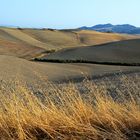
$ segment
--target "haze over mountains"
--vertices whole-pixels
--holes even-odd
[[[91,30],[101,32],[113,33],[117,33],[132,34],[140,34],[140,27],[136,27],[136,26],[129,24],[122,24],[114,25],[109,23],[107,24],[98,24],[90,27],[86,26],[83,26],[76,29],[77,31],[77,29],[80,30]],[[9,25],[0,25],[0,28],[5,28],[3,27],[10,28],[16,28],[14,29],[19,28],[20,30],[20,27]],[[36,29],[48,29],[50,28],[33,28]],[[30,28],[23,28],[26,29],[32,29]],[[67,29],[66,29],[66,31],[71,31]],[[73,31],[75,31],[75,29],[70,30]],[[55,30],[56,29],[49,29],[51,30]],[[63,29],[62,30],[63,32]],[[64,30],[65,32],[65,29]]]
[[[119,33],[134,34],[140,34],[140,27],[136,27],[132,25],[128,24],[117,25],[107,24],[100,24],[90,27],[85,26],[78,28],[81,30],[92,30],[102,32],[108,32]]]

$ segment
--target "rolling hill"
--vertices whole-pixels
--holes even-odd
[[[69,60],[85,60],[89,61],[124,62],[139,62],[139,52],[140,36],[134,35],[119,34],[107,33],[102,33],[94,31],[80,30],[63,30],[41,29],[37,29],[5,28],[1,27],[0,30],[0,80],[5,80],[9,81],[14,78],[20,81],[31,84],[39,85],[45,82],[42,82],[42,78],[48,81],[66,81],[79,79],[83,79],[85,75],[89,75],[91,77],[97,77],[101,75],[111,74],[116,73],[122,71],[132,71],[139,70],[139,67],[135,67],[113,66],[102,65],[90,64],[79,64],[81,63],[72,64],[45,63],[29,61],[34,58],[48,59]]]
[[[82,61],[99,62],[106,63],[110,63],[135,64],[140,64],[140,39],[135,39],[131,40],[128,40],[115,42],[98,45],[94,46],[84,47],[77,48],[65,49],[59,51],[43,57],[40,59],[45,60],[61,60],[65,61],[67,60]]]
[[[122,72],[126,72],[133,71],[131,72],[139,71],[140,73],[140,68],[138,67],[110,66],[104,65],[84,64],[78,64],[80,63],[74,64],[68,64],[48,63],[41,63],[29,61],[24,59],[11,56],[1,55],[0,56],[0,82],[4,81],[9,84],[9,86],[12,81],[19,81],[28,85],[33,86],[39,86],[46,85],[48,81],[55,82],[77,81],[81,81],[87,76],[95,78],[106,75],[106,74],[110,74],[114,75],[115,73]]]
[[[88,31],[84,30],[80,31],[75,30],[71,31],[72,30],[64,31],[66,30],[61,30],[39,29],[32,29],[12,28],[7,28],[1,27],[0,30],[0,55],[10,55],[24,58],[29,59],[39,56],[41,56],[45,53],[51,51],[56,51],[65,48],[69,48],[85,46],[94,45],[110,42],[115,41],[126,40],[131,39],[140,38],[140,36],[130,35],[113,34],[96,32],[94,31]]]

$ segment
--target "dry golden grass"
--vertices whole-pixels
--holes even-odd
[[[124,81],[123,82],[122,89],[116,88],[118,99],[112,97],[113,93],[109,94],[105,85],[106,84],[97,84],[87,81],[82,84],[86,86],[86,90],[82,89],[83,93],[79,90],[75,84],[70,84],[66,86],[62,86],[50,85],[52,89],[52,93],[44,93],[36,94],[32,93],[29,89],[19,83],[15,83],[16,87],[15,85],[7,94],[6,88],[8,85],[1,84],[0,89],[0,130],[0,139],[7,140],[18,140],[16,139],[23,140],[27,139],[32,140],[60,139],[83,140],[119,140],[136,139],[140,138],[140,114],[139,93],[139,85],[136,84],[135,81],[124,76],[122,77],[120,82]]]

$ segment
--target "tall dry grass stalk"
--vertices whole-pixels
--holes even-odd
[[[114,95],[108,93],[107,87],[103,85],[98,85],[92,82],[87,81],[83,83],[87,89],[81,93],[77,87],[73,84],[66,86],[58,87],[52,84],[53,91],[50,96],[45,93],[40,96],[41,97],[37,96],[27,88],[20,84],[16,84],[16,88],[8,92],[10,93],[5,93],[4,87],[1,86],[0,91],[0,139],[5,140],[45,140],[49,139],[84,140],[115,140],[140,139],[140,115],[139,92],[139,87],[133,81],[123,77],[123,90],[116,88],[116,89],[119,99],[114,98]],[[136,92],[138,96],[133,96]]]

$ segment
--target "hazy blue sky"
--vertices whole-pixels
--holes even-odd
[[[138,26],[140,26],[140,0],[0,0],[0,25],[11,25],[23,27],[40,27],[61,28],[73,28],[86,25],[86,26],[90,26],[101,23],[105,23],[120,24],[127,23],[132,24]]]

